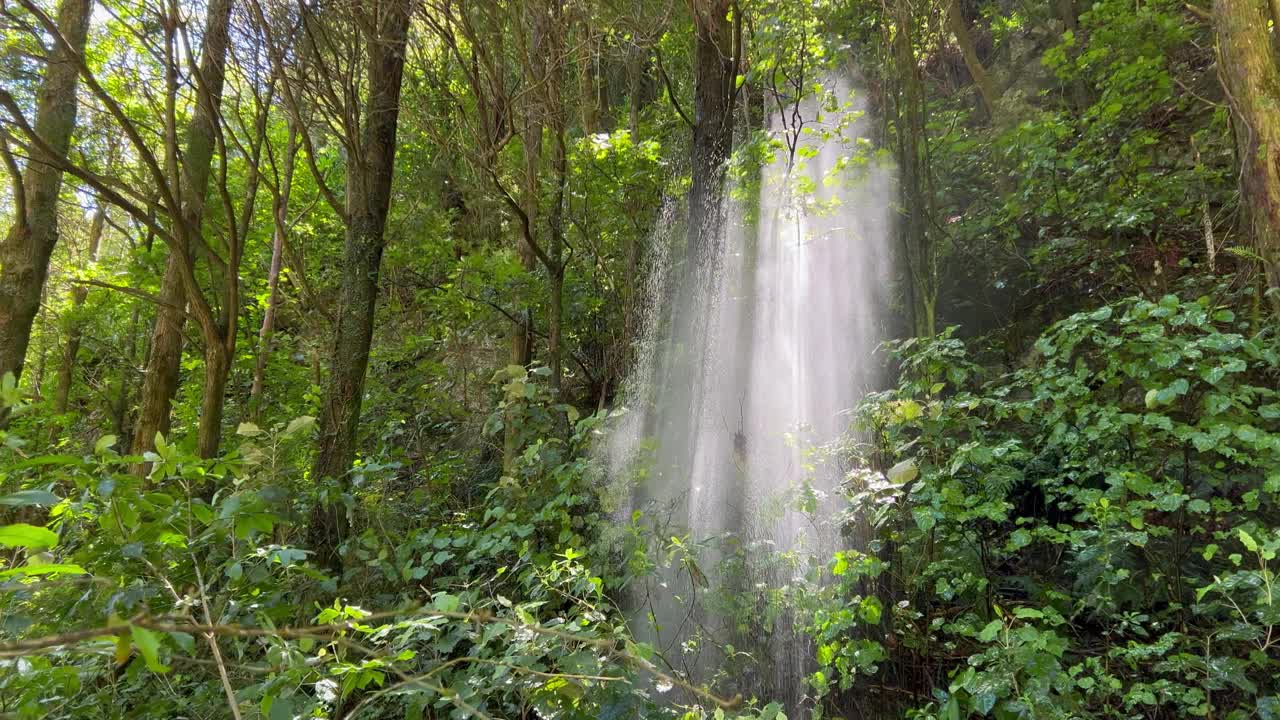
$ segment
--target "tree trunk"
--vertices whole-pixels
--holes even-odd
[[[711,254],[720,241],[723,213],[722,203],[726,166],[733,139],[733,105],[736,77],[736,68],[734,26],[728,16],[730,4],[727,0],[693,0],[695,32],[695,81],[691,181],[687,235],[687,256],[692,267],[702,255]]]
[[[555,189],[548,217],[550,233],[548,252],[550,260],[546,268],[548,276],[548,363],[551,369],[551,385],[553,396],[557,402],[562,401],[563,369],[562,329],[563,323],[563,291],[565,271],[564,254],[565,239],[564,218],[564,208],[567,179],[567,155],[563,122],[563,107],[557,107],[553,109],[558,119],[552,121],[555,126],[555,139],[552,152],[552,166],[555,172]]]
[[[526,273],[531,273],[536,269],[537,259],[533,245],[536,240],[539,225],[541,197],[540,186],[543,125],[543,104],[532,92],[524,99],[521,140],[524,169],[519,206],[524,214],[517,240],[517,254]],[[544,89],[546,56],[544,44],[548,31],[544,16],[534,4],[525,4],[523,8],[523,19],[529,34],[524,61],[525,80],[530,86]],[[532,361],[532,308],[524,308],[512,325],[510,365],[525,367]],[[509,410],[504,418],[503,459],[504,473],[511,474],[519,449],[515,416]]]
[[[139,412],[134,431],[132,450],[133,454],[141,454],[154,449],[154,438],[157,433],[169,434],[170,425],[170,405],[178,389],[183,345],[183,329],[186,317],[184,308],[186,303],[178,257],[171,253],[168,257],[160,288],[159,298],[143,378]]]
[[[983,105],[989,119],[994,120],[996,116],[996,105],[999,95],[994,83],[979,59],[975,45],[961,11],[959,0],[949,0],[946,12],[947,27],[955,37],[967,69],[981,97]]]
[[[642,56],[639,47],[632,47],[627,50],[626,63],[626,70],[628,85],[628,125],[630,137],[633,144],[639,144],[639,119],[641,107],[641,101],[640,94],[642,78]]]
[[[133,431],[128,422],[129,406],[136,369],[135,363],[137,355],[137,339],[140,311],[136,304],[131,313],[129,329],[127,337],[128,346],[120,378],[118,392],[112,406],[113,432],[118,438],[128,439]],[[121,443],[120,447],[127,447],[132,445],[131,441],[126,445]]]
[[[199,68],[204,88],[187,131],[180,178],[170,178],[170,182],[181,188],[182,216],[178,221],[185,227],[184,236],[198,238],[202,227],[219,119],[219,106],[223,88],[232,0],[212,0],[208,7]],[[169,429],[171,405],[178,386],[183,346],[183,329],[188,292],[196,288],[185,288],[183,259],[170,250],[159,294],[162,305],[158,306],[141,398],[141,405],[132,451],[137,454],[153,450],[156,432],[167,433]],[[187,247],[189,258],[194,248]]]
[[[319,447],[312,474],[314,480],[345,478],[355,456],[355,441],[374,324],[380,266],[385,240],[384,233],[389,208],[397,142],[397,125],[409,14],[406,0],[390,0],[381,6],[379,34],[367,38],[368,66],[367,91],[360,156],[349,159],[346,176],[347,217],[341,292],[336,316],[329,378],[322,403]],[[317,504],[310,529],[310,545],[329,566],[337,565],[337,544],[344,530],[344,512],[340,504]]]
[[[77,108],[78,64],[60,43],[53,43],[37,100],[35,132],[47,149],[33,147],[22,178],[12,177],[15,190],[15,221],[0,247],[0,377],[11,372],[19,380],[48,271],[49,261],[58,239],[58,204],[62,183],[62,167],[76,123]],[[58,9],[57,26],[75,54],[83,53],[93,3],[89,0],[62,0]],[[17,169],[5,150],[11,172]]]
[[[54,398],[54,411],[60,414],[66,412],[78,354],[81,343],[84,323],[79,314],[87,298],[89,288],[84,285],[76,285],[71,292],[71,305],[67,326],[67,337],[64,345],[62,361],[59,369],[57,385]],[[94,212],[89,231],[87,263],[91,265],[96,262],[105,220],[105,211],[100,205]]]
[[[528,232],[536,234],[540,215],[540,174],[543,127],[540,120],[540,112],[535,108],[527,108],[525,125],[522,141],[522,150],[525,167],[521,198],[521,205],[527,217]],[[511,365],[527,366],[532,360],[532,312],[526,308],[518,322],[514,323],[511,350]],[[521,233],[517,241],[517,254],[525,271],[532,273],[536,267],[537,259],[532,245]]]
[[[1249,222],[1251,240],[1255,251],[1261,258],[1273,313],[1280,317],[1280,60],[1269,36],[1268,23],[1279,22],[1266,0],[1215,0],[1213,16],[1220,51],[1219,66],[1229,101],[1240,167],[1241,205]]]
[[[259,334],[257,356],[248,406],[250,418],[257,420],[264,387],[266,366],[270,355],[276,310],[279,303],[279,278],[282,262],[283,246],[288,230],[288,212],[297,147],[296,129],[291,123],[284,159],[281,186],[274,200],[273,208],[274,228],[272,251],[268,277],[268,300]]]
[[[928,171],[924,157],[925,132],[922,85],[913,44],[915,21],[907,0],[896,0],[894,7],[896,25],[892,42],[898,83],[896,118],[901,201],[904,215],[900,224],[900,232],[907,263],[907,296],[913,332],[917,337],[933,337],[936,327],[936,255],[927,229],[928,199],[926,192]]]
[[[216,455],[220,441],[221,426],[225,404],[225,390],[231,363],[231,356],[226,346],[219,342],[207,342],[204,356],[205,364],[197,447],[200,458],[210,458]]]

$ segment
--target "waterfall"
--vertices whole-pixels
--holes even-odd
[[[726,195],[724,237],[693,267],[680,274],[667,267],[672,233],[664,227],[655,239],[648,275],[652,307],[644,314],[635,362],[623,393],[633,410],[621,417],[609,437],[607,452],[610,475],[634,483],[628,512],[639,512],[661,541],[685,537],[698,550],[671,549],[662,572],[634,594],[633,625],[638,637],[653,644],[672,666],[704,682],[723,662],[726,641],[755,657],[748,676],[722,678],[745,693],[800,707],[811,651],[784,617],[758,617],[747,629],[716,600],[715,587],[727,585],[746,601],[785,586],[808,568],[805,559],[826,560],[839,538],[834,526],[840,474],[819,450],[847,430],[846,410],[877,382],[879,362],[871,357],[883,334],[890,299],[893,172],[873,151],[863,101],[846,78],[832,78],[825,98],[809,98],[768,118],[768,133],[781,144],[760,174],[757,198],[745,182]]]

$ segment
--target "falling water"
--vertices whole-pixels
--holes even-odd
[[[769,133],[784,145],[762,172],[754,213],[743,198],[726,200],[725,236],[686,274],[686,287],[676,287],[666,263],[669,229],[656,239],[648,297],[674,305],[667,316],[655,305],[644,316],[636,361],[625,392],[629,403],[644,409],[624,416],[610,438],[608,453],[611,475],[636,479],[632,508],[647,514],[662,538],[687,534],[694,544],[719,538],[693,560],[675,563],[653,584],[639,591],[633,621],[638,635],[653,643],[671,665],[703,681],[719,659],[704,640],[715,636],[764,655],[757,676],[737,679],[746,691],[799,707],[810,651],[783,618],[747,638],[707,600],[708,587],[721,581],[750,596],[787,583],[804,568],[759,562],[786,553],[824,558],[838,538],[828,525],[840,477],[813,452],[847,430],[846,411],[876,382],[878,364],[871,355],[881,339],[890,278],[892,171],[874,156],[862,102],[846,80],[831,80],[827,102],[812,98],[769,119]],[[717,577],[712,567],[737,549],[737,556],[767,569],[745,578]]]

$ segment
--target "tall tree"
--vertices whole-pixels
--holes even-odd
[[[937,253],[928,229],[929,199],[927,192],[928,173],[924,109],[924,90],[915,48],[916,18],[908,0],[895,0],[893,7],[892,49],[896,83],[895,104],[895,127],[899,168],[899,188],[903,216],[899,228],[907,269],[907,296],[913,331],[917,337],[930,337],[935,334],[937,293]]]
[[[979,58],[974,40],[962,11],[960,0],[949,0],[945,9],[946,27],[954,36],[961,52],[962,58],[978,91],[988,118],[994,120],[997,112],[996,103],[999,97],[999,93],[994,82]]]
[[[695,260],[719,241],[723,217],[722,203],[726,166],[733,141],[733,110],[736,93],[742,18],[740,9],[731,0],[692,0],[695,40],[694,75],[693,140],[687,247],[688,256]]]
[[[525,81],[534,90],[525,106],[524,141],[526,166],[521,225],[524,229],[522,257],[536,258],[547,272],[548,292],[548,359],[553,393],[560,395],[563,367],[561,341],[562,331],[565,233],[564,206],[567,177],[567,159],[566,138],[568,115],[565,99],[568,24],[573,19],[566,17],[563,0],[526,3],[528,46],[525,56]],[[544,203],[541,190],[544,132],[550,143],[550,168],[552,191]],[[546,216],[546,234],[539,232],[539,221]],[[525,267],[531,270],[532,261]]]
[[[208,6],[199,65],[198,102],[186,132],[185,145],[180,162],[169,161],[170,183],[177,187],[181,205],[180,216],[174,219],[174,225],[182,228],[174,239],[184,246],[180,251],[171,248],[165,267],[140,401],[141,405],[133,440],[133,452],[137,454],[153,449],[155,435],[169,430],[171,404],[178,386],[183,348],[183,330],[190,289],[183,278],[194,273],[188,265],[203,242],[201,238],[208,190],[220,121],[220,104],[224,85],[232,0],[212,0]]]
[[[1280,53],[1271,38],[1272,28],[1280,24],[1275,3],[1267,0],[1214,0],[1213,19],[1218,39],[1220,72],[1229,100],[1238,156],[1241,203],[1248,221],[1251,241],[1262,261],[1274,313],[1280,317]]]
[[[385,229],[390,205],[400,102],[410,11],[408,0],[383,0],[355,7],[357,24],[363,34],[366,95],[358,132],[353,122],[345,128],[348,151],[345,181],[345,234],[341,288],[333,332],[328,381],[322,399],[319,448],[313,468],[314,479],[343,478],[351,468],[375,317],[380,266],[385,243]],[[334,551],[332,531],[341,527],[341,521],[318,507],[312,530],[315,546]]]
[[[79,68],[74,56],[83,53],[93,4],[91,0],[63,0],[58,7],[56,26],[65,43],[54,42],[48,52],[46,69],[37,100],[34,135],[25,169],[20,171],[6,141],[0,140],[0,148],[12,180],[16,212],[14,222],[0,246],[0,377],[11,372],[20,377],[30,339],[32,324],[39,307],[51,256],[58,239],[58,204],[62,183],[65,158],[76,123]],[[6,105],[12,113],[18,109],[9,97]]]

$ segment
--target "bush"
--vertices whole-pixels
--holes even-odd
[[[910,340],[893,346],[903,365],[898,387],[869,398],[858,413],[872,440],[859,453],[873,468],[852,480],[849,529],[864,540],[859,549],[839,554],[831,567],[838,580],[811,630],[823,648],[815,684],[821,689],[872,685],[861,676],[894,673],[915,683],[918,700],[905,703],[917,717],[1236,717],[1269,716],[1280,704],[1275,654],[1280,618],[1273,563],[1280,541],[1276,527],[1280,472],[1280,341],[1272,328],[1250,333],[1250,324],[1206,296],[1191,301],[1169,294],[1156,302],[1133,298],[1069,317],[1044,332],[1025,368],[994,375],[973,362],[951,331],[931,341]]]

